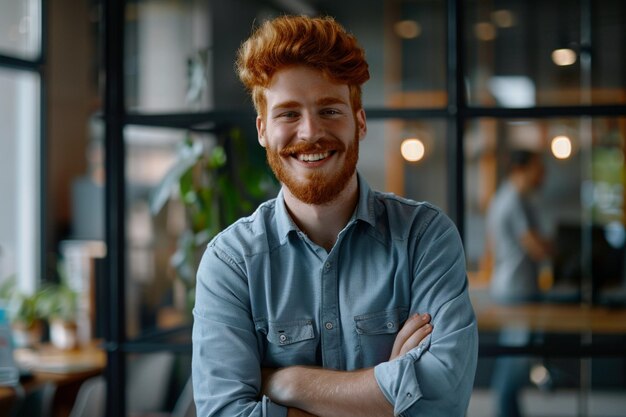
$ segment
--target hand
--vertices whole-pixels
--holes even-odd
[[[431,316],[427,313],[422,314],[415,314],[407,320],[397,335],[395,340],[389,360],[393,360],[403,355],[407,352],[416,347],[432,332],[432,325],[430,324]]]

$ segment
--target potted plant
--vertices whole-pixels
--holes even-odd
[[[41,310],[48,322],[50,341],[54,346],[60,349],[75,349],[78,345],[78,331],[77,318],[79,294],[62,282],[57,284],[51,284],[46,286],[41,290],[38,302]]]
[[[189,132],[179,149],[176,161],[151,194],[150,208],[153,215],[157,215],[169,201],[175,200],[185,208],[185,225],[178,238],[177,248],[170,261],[179,283],[179,287],[183,287],[185,310],[190,313],[194,297],[196,268],[200,257],[209,240],[222,230],[240,217],[253,211],[257,204],[276,192],[276,182],[267,167],[262,153],[245,139],[241,129],[228,126],[216,126],[208,135],[204,132]]]
[[[44,316],[39,302],[41,294],[38,290],[28,295],[17,288],[15,275],[5,280],[0,289],[0,300],[4,300],[8,308],[12,331],[13,341],[16,347],[33,347],[40,343],[42,339],[44,330],[43,320]]]

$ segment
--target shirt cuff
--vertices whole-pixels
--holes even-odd
[[[261,401],[262,405],[262,417],[286,417],[287,415],[288,409],[281,405],[272,402],[267,396],[263,396]]]
[[[401,357],[391,361],[381,363],[374,368],[375,377],[379,387],[387,399],[394,407],[394,415],[398,416],[409,408],[423,396],[415,372],[415,363],[423,354],[428,348],[430,344],[430,335],[419,346],[411,350]]]

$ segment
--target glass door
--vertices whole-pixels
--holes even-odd
[[[2,198],[0,205],[0,284],[13,276],[23,293],[33,292],[40,278],[42,269],[41,230],[42,153],[41,149],[42,139],[42,37],[42,8],[41,1],[34,0],[2,1],[0,20],[0,105],[0,194]]]

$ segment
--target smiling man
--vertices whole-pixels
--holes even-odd
[[[477,357],[476,323],[468,295],[463,249],[455,225],[436,207],[371,190],[356,168],[360,143],[368,130],[361,102],[361,85],[369,79],[368,65],[356,39],[330,18],[285,17],[262,24],[240,48],[237,65],[241,80],[250,91],[258,116],[256,122],[259,142],[266,150],[268,162],[282,186],[279,195],[221,233],[208,245],[198,271],[193,336],[193,374],[194,396],[199,416],[464,416],[471,394]]]

